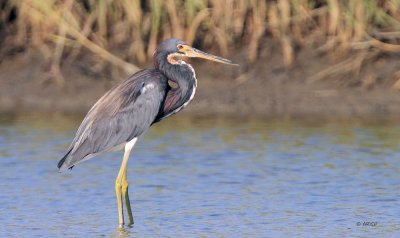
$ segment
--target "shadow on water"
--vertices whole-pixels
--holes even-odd
[[[122,157],[122,152],[106,154],[84,163],[65,173],[57,173],[56,164],[67,148],[82,118],[76,117],[31,115],[19,117],[1,115],[0,123],[0,237],[159,237],[186,237],[197,236],[216,237],[307,237],[316,233],[320,238],[340,235],[355,237],[376,236],[388,237],[399,232],[400,178],[399,146],[400,123],[330,122],[291,121],[212,118],[190,118],[177,116],[155,125],[144,139],[136,146],[129,162],[128,177],[135,221],[134,227],[117,231],[117,211],[114,194],[114,182]]]

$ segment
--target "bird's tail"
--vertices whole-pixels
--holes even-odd
[[[65,162],[72,150],[72,147],[60,161],[59,161],[57,166],[60,172],[61,172],[68,168],[68,166],[69,165],[65,164]]]

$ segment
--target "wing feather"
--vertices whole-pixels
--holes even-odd
[[[72,143],[64,160],[58,167],[62,170],[69,168],[96,155],[110,150],[144,134],[151,125],[159,112],[160,106],[164,100],[167,87],[167,79],[158,70],[152,69],[146,69],[139,72],[133,75],[126,80],[109,91],[93,106],[86,116],[79,128]]]

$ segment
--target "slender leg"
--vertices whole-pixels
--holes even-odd
[[[124,196],[127,211],[129,219],[129,224],[133,224],[133,217],[130,204],[128,190],[128,183],[126,178],[127,168],[127,164],[129,157],[130,152],[132,149],[137,140],[137,138],[135,138],[129,142],[125,145],[125,151],[124,156],[115,184],[115,188],[117,200],[118,207],[119,223],[119,227],[122,228],[124,224],[123,208],[122,201],[122,200]]]
[[[122,194],[124,198],[126,206],[127,213],[128,215],[129,221],[128,225],[132,225],[134,222],[131,207],[129,197],[128,187],[128,183],[125,176],[125,178],[122,182]]]
[[[122,204],[121,188],[119,176],[118,176],[115,183],[115,189],[117,201],[118,211],[119,223],[119,227],[122,228],[124,224],[124,220]]]

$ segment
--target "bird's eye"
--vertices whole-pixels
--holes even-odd
[[[178,50],[182,50],[184,48],[183,45],[177,45]]]

